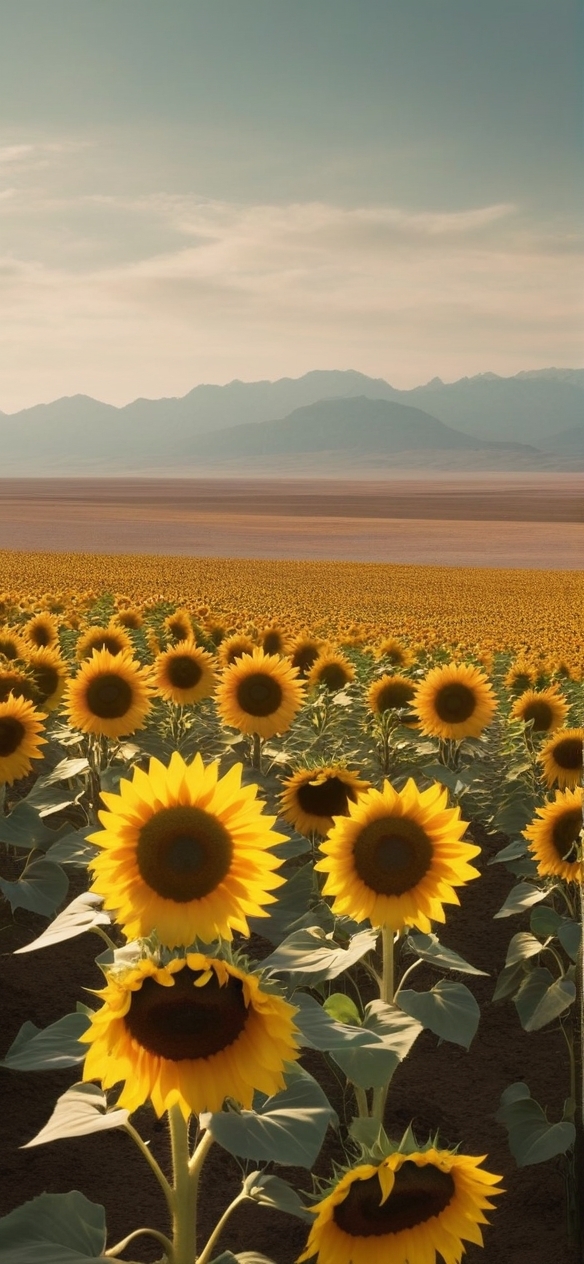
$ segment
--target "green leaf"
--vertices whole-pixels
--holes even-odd
[[[51,945],[76,936],[96,926],[111,924],[111,917],[101,909],[102,899],[99,895],[90,892],[86,892],[74,899],[71,903],[49,926],[37,939],[17,950],[16,953],[23,953]]]
[[[439,967],[476,975],[485,975],[489,973],[472,966],[456,952],[442,945],[436,934],[424,934],[411,931],[406,940],[406,945],[412,949],[420,959],[428,961]]]
[[[66,1194],[43,1194],[22,1205],[0,1220],[0,1264],[108,1264],[103,1252],[106,1248],[106,1234],[105,1211],[103,1207],[92,1203],[80,1192],[72,1191]]]
[[[502,1094],[501,1105],[495,1119],[504,1126],[508,1132],[510,1149],[519,1167],[546,1161],[558,1154],[563,1154],[574,1145],[576,1133],[574,1125],[566,1121],[556,1124],[550,1124],[540,1105],[531,1098],[528,1086],[522,1082],[511,1086]]]
[[[255,1171],[246,1177],[243,1183],[243,1188],[250,1198],[260,1204],[285,1212],[303,1220],[312,1221],[312,1217],[294,1189],[287,1182],[276,1176],[265,1172]]]
[[[441,764],[433,764],[422,767],[422,771],[428,779],[439,782],[440,784],[454,792],[459,778],[459,773],[453,771]]]
[[[582,928],[580,923],[568,920],[566,920],[560,926],[557,933],[559,941],[572,960],[576,961],[579,953],[582,940]]]
[[[535,887],[530,883],[518,883],[510,892],[501,908],[493,917],[501,918],[516,914],[525,912],[534,904],[546,898],[548,891]]]
[[[506,863],[524,856],[528,847],[528,843],[526,839],[520,838],[514,840],[507,846],[498,851],[496,855],[489,860],[487,864],[492,865],[498,863]]]
[[[80,775],[88,771],[89,765],[87,759],[83,757],[67,758],[60,761],[55,767],[51,773],[41,779],[44,786],[50,786]]]
[[[93,832],[93,827],[88,827],[84,830],[74,831],[64,835],[46,850],[46,858],[54,863],[62,864],[71,864],[85,866],[97,853],[98,849],[91,844],[87,842],[87,834]]]
[[[536,955],[542,951],[542,944],[535,936],[528,932],[519,932],[513,936],[509,944],[505,966],[507,968]]]
[[[506,967],[500,972],[492,999],[493,1003],[506,999],[514,995],[521,985],[525,977],[525,970],[522,963],[518,963],[510,967]]]
[[[442,980],[428,992],[400,991],[396,997],[401,1008],[442,1039],[457,1043],[468,1049],[476,1032],[480,1017],[480,1009],[473,995],[465,985],[448,980]]]
[[[576,988],[574,983],[565,977],[555,979],[549,970],[539,966],[528,975],[514,999],[514,1003],[524,1030],[529,1031],[537,1030],[551,1022],[567,1009],[573,1002],[576,996]]]
[[[67,876],[61,867],[44,858],[34,861],[28,865],[19,879],[14,882],[0,879],[0,890],[9,902],[13,911],[17,908],[23,908],[49,917],[64,899],[69,885]]]
[[[396,1005],[389,1005],[378,999],[366,1005],[364,1020],[360,1029],[363,1034],[369,1033],[369,1044],[360,1044],[353,1042],[333,1051],[331,1056],[351,1082],[362,1088],[381,1087],[388,1083],[400,1062],[406,1057],[422,1029],[421,1025],[416,1019],[404,1014]]]
[[[11,1070],[25,1071],[47,1069],[52,1070],[75,1065],[84,1060],[87,1053],[87,1046],[79,1043],[79,1037],[89,1028],[89,1019],[84,1013],[72,1013],[62,1018],[44,1030],[39,1030],[32,1022],[25,1022],[6,1054],[0,1065]]]
[[[328,1125],[337,1119],[320,1085],[301,1068],[284,1090],[263,1102],[258,1109],[200,1115],[200,1126],[208,1129],[217,1142],[230,1153],[238,1157],[263,1162],[272,1162],[277,1158],[278,1163],[311,1169],[321,1148]]]
[[[54,832],[44,825],[37,811],[25,798],[17,803],[9,815],[5,817],[0,817],[0,840],[15,847],[28,849],[41,846],[45,843],[55,839]]]
[[[344,993],[332,993],[324,1001],[323,1006],[325,1013],[335,1021],[346,1024],[358,1026],[362,1025],[361,1015],[354,1001]]]
[[[276,903],[269,906],[269,916],[264,918],[249,918],[250,929],[276,945],[280,944],[290,931],[298,923],[314,925],[316,918],[309,912],[312,901],[318,896],[318,889],[312,863],[306,863],[292,871],[290,876],[285,871],[283,875],[287,878],[285,885],[279,889]]]
[[[48,1122],[33,1139],[21,1148],[29,1148],[62,1138],[84,1135],[117,1127],[124,1126],[129,1116],[129,1111],[125,1109],[107,1110],[107,1100],[105,1094],[93,1083],[78,1083],[71,1087],[58,1099],[53,1113]]]
[[[532,933],[542,939],[546,939],[551,936],[555,936],[563,920],[560,914],[550,907],[546,905],[533,908],[530,918],[530,926]]]
[[[351,939],[347,949],[341,947],[318,927],[313,926],[298,931],[287,937],[271,955],[262,962],[262,968],[274,973],[285,972],[298,972],[302,974],[314,974],[319,980],[334,979],[377,945],[378,932],[371,929],[362,930]]]
[[[355,1117],[352,1122],[349,1129],[349,1134],[362,1148],[365,1153],[372,1159],[380,1159],[388,1153],[387,1136],[379,1119]]]
[[[520,833],[532,819],[535,807],[535,801],[531,796],[527,798],[520,795],[515,792],[513,797],[504,804],[496,813],[494,822],[496,829],[507,835],[514,835]]]

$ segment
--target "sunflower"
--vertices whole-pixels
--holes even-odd
[[[110,655],[115,656],[132,650],[131,640],[124,629],[112,623],[107,626],[93,626],[87,629],[85,633],[80,636],[76,646],[76,656],[81,661],[89,658],[94,651],[107,650]]]
[[[193,631],[191,619],[189,612],[184,609],[177,609],[170,615],[165,618],[163,626],[172,640],[179,642],[193,638]]]
[[[504,1191],[492,1188],[502,1179],[478,1167],[486,1156],[477,1157],[430,1148],[421,1152],[393,1153],[377,1165],[362,1164],[345,1173],[326,1197],[310,1209],[318,1217],[310,1232],[306,1250],[298,1259],[298,1264],[314,1256],[319,1264],[408,1264],[436,1264],[437,1255],[448,1264],[459,1264],[465,1252],[463,1240],[484,1245],[480,1225],[486,1223],[484,1211],[493,1209],[492,1197]]]
[[[557,784],[560,789],[574,788],[580,784],[582,779],[583,761],[584,728],[559,729],[553,738],[546,743],[541,750],[538,758],[543,765],[544,775],[547,784],[550,788]]]
[[[284,1087],[284,1064],[299,1058],[294,1022],[295,1008],[275,993],[263,991],[258,977],[226,962],[197,953],[188,953],[185,958],[172,960],[164,967],[149,959],[140,960],[135,966],[110,976],[107,986],[99,994],[105,1002],[80,1040],[90,1045],[84,1064],[83,1081],[99,1080],[105,1089],[125,1080],[118,1104],[131,1112],[149,1100],[159,1117],[173,1104],[178,1104],[185,1118],[206,1111],[220,1111],[227,1096],[249,1110],[256,1089],[270,1097]]]
[[[266,654],[274,655],[284,655],[287,651],[287,640],[283,631],[277,624],[270,624],[261,631],[259,639],[261,647]]]
[[[284,782],[284,790],[280,799],[281,816],[303,834],[309,835],[315,831],[325,836],[334,824],[333,817],[347,814],[349,802],[357,802],[359,794],[366,791],[370,784],[340,765],[300,769]]]
[[[290,652],[290,658],[293,666],[298,668],[300,675],[304,676],[308,673],[320,654],[322,649],[322,642],[308,635],[303,635],[296,638],[291,647]]]
[[[465,663],[457,664],[452,662],[446,665],[433,668],[416,688],[414,699],[414,710],[419,718],[419,726],[423,734],[448,739],[460,740],[466,737],[478,737],[491,721],[497,706],[491,685],[485,673],[478,667]]]
[[[98,813],[104,829],[90,837],[102,850],[92,863],[94,878],[92,889],[103,897],[106,908],[117,910],[117,918],[129,938],[148,936],[154,929],[162,942],[170,947],[189,944],[197,937],[208,943],[219,937],[231,940],[233,928],[249,936],[247,917],[267,916],[263,907],[275,901],[271,892],[285,881],[274,872],[283,863],[270,849],[286,838],[272,829],[276,817],[261,815],[265,804],[256,799],[257,785],[241,786],[242,764],[236,765],[220,780],[217,761],[205,767],[199,753],[188,767],[176,751],[167,769],[157,759],[151,759],[148,774],[136,768],[132,781],[121,780],[119,795],[103,793],[107,810]]]
[[[150,698],[152,692],[148,669],[140,667],[126,651],[113,655],[106,649],[94,651],[90,659],[84,661],[76,676],[68,684],[65,705],[71,724],[84,732],[103,735],[115,739],[129,734],[142,727],[151,707]]]
[[[413,657],[409,650],[396,638],[385,638],[377,648],[377,657],[386,659],[392,666],[397,667],[404,668],[411,665]]]
[[[213,692],[215,677],[212,655],[198,647],[193,638],[178,643],[172,648],[158,655],[154,663],[152,677],[157,690],[164,699],[180,705],[197,702]]]
[[[0,656],[9,661],[13,661],[23,657],[26,651],[22,639],[18,633],[8,628],[4,628],[0,630]]]
[[[45,714],[36,711],[31,701],[10,694],[6,701],[0,702],[0,783],[11,783],[29,773],[31,769],[31,760],[43,757],[38,747],[47,741],[42,735],[43,729],[42,721],[46,718]]]
[[[113,622],[127,629],[136,630],[142,627],[143,623],[143,617],[141,612],[138,607],[130,606],[118,610],[115,615]]]
[[[50,613],[44,612],[38,614],[26,623],[22,630],[28,644],[38,649],[58,646],[58,622]]]
[[[554,800],[535,810],[541,820],[533,820],[522,833],[530,841],[530,849],[537,862],[539,875],[544,876],[560,877],[570,882],[583,882],[583,871],[580,839],[583,826],[583,806],[584,792],[582,787],[556,792]]]
[[[265,739],[287,731],[304,699],[303,685],[297,680],[298,672],[289,663],[275,655],[265,655],[261,648],[256,648],[251,655],[246,655],[225,669],[216,693],[218,709],[224,723],[247,734],[256,734]]]
[[[343,654],[325,651],[316,659],[307,675],[307,682],[310,687],[324,686],[329,691],[336,692],[354,680],[355,674],[352,664]]]
[[[549,732],[561,727],[564,723],[569,710],[568,702],[553,686],[547,689],[539,691],[530,689],[526,690],[516,701],[512,707],[511,714],[513,718],[520,719],[527,723],[533,721],[532,729],[533,733]]]
[[[5,702],[11,694],[29,701],[35,701],[36,695],[34,681],[30,672],[24,664],[20,665],[15,664],[0,670],[0,702]]]
[[[511,666],[504,677],[503,682],[513,695],[517,696],[534,686],[537,676],[536,668],[527,660],[519,658]]]
[[[416,686],[412,681],[401,675],[383,675],[370,686],[367,696],[367,702],[370,710],[379,715],[391,710],[401,710],[408,709],[415,693]]]
[[[68,673],[67,666],[58,651],[49,647],[28,652],[28,666],[41,704],[48,712],[58,707],[64,692]]]
[[[220,645],[218,658],[222,666],[229,666],[245,655],[253,654],[256,645],[250,637],[243,634],[236,633],[225,638]]]
[[[371,788],[355,804],[348,803],[348,817],[337,819],[325,842],[319,846],[324,856],[314,868],[328,874],[322,894],[333,896],[333,913],[346,914],[358,921],[370,920],[373,925],[401,930],[406,926],[415,926],[423,932],[431,931],[431,920],[446,921],[442,903],[460,903],[453,885],[463,885],[480,874],[468,863],[481,849],[460,841],[468,823],[460,819],[460,808],[448,809],[447,792],[438,782],[420,793],[411,777],[399,793],[385,780],[382,792]]]

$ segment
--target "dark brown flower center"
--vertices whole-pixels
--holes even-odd
[[[203,974],[186,966],[174,975],[174,986],[164,987],[151,977],[145,979],[140,989],[132,994],[131,1006],[123,1021],[130,1034],[148,1053],[174,1061],[207,1058],[231,1046],[245,1028],[248,1011],[245,1003],[242,980],[230,976],[226,984],[221,987],[214,972],[203,986],[194,986]]]
[[[29,638],[32,643],[39,648],[49,647],[54,642],[54,633],[46,625],[38,624],[30,629],[28,633]]]
[[[477,705],[477,699],[473,690],[459,681],[446,683],[437,691],[434,702],[434,707],[437,714],[443,722],[452,724],[463,723],[473,715]]]
[[[554,822],[552,828],[552,841],[558,855],[562,860],[576,859],[576,847],[583,824],[582,813],[579,808],[566,810]]]
[[[301,674],[305,674],[312,666],[318,657],[319,653],[319,647],[315,644],[307,642],[296,649],[292,655],[292,665],[298,668]]]
[[[19,655],[19,651],[18,646],[14,640],[8,637],[9,638],[0,638],[0,654],[10,661],[15,660]]]
[[[554,719],[554,712],[550,704],[544,699],[537,699],[525,705],[522,711],[522,717],[525,722],[533,721],[533,732],[543,732],[548,730],[553,727]]]
[[[140,829],[137,850],[137,861],[140,874],[149,887],[161,897],[181,903],[205,897],[219,885],[229,871],[233,850],[231,837],[221,822],[213,815],[199,808],[187,805],[164,808],[155,813]]]
[[[281,653],[283,646],[283,638],[281,633],[276,629],[272,629],[265,633],[262,639],[262,648],[266,654],[277,654]]]
[[[25,727],[15,716],[0,716],[0,757],[6,757],[12,755],[19,747],[25,735]]]
[[[114,673],[103,673],[93,679],[88,686],[86,693],[86,705],[90,712],[101,719],[114,719],[121,718],[127,714],[133,702],[133,692],[130,684],[124,679]]]
[[[42,702],[52,696],[58,688],[61,678],[56,668],[53,665],[48,664],[40,666],[33,667],[33,678]]]
[[[361,830],[354,844],[354,865],[357,873],[364,883],[378,894],[398,896],[414,888],[422,879],[430,866],[432,858],[432,845],[424,830],[414,821],[407,817],[389,816],[371,822]]]
[[[511,686],[511,691],[518,695],[524,692],[532,686],[532,677],[524,672],[519,672],[513,676]]]
[[[405,660],[405,656],[403,650],[398,646],[393,646],[383,651],[383,657],[387,659],[395,666],[399,666],[403,664]]]
[[[33,682],[29,680],[24,676],[17,672],[11,673],[7,673],[0,675],[0,702],[6,701],[10,693],[30,701],[33,700],[34,692],[34,687]]]
[[[386,683],[379,691],[376,697],[375,706],[378,712],[382,713],[387,710],[392,709],[398,709],[406,707],[413,697],[415,692],[414,686],[405,681],[392,681]]]
[[[190,633],[190,629],[185,620],[178,618],[174,619],[171,619],[168,624],[169,633],[177,640],[182,640],[187,639]]]
[[[333,1209],[334,1221],[342,1231],[353,1237],[385,1236],[416,1227],[441,1214],[451,1201],[455,1193],[455,1184],[451,1175],[430,1164],[420,1167],[415,1162],[407,1160],[395,1174],[395,1183],[391,1193],[381,1206],[382,1192],[377,1174],[365,1180],[353,1180],[345,1200]]]
[[[264,672],[255,672],[243,678],[237,685],[237,701],[242,711],[250,715],[258,717],[266,717],[276,712],[281,704],[283,695],[281,686],[276,679]]]
[[[193,656],[185,654],[172,656],[167,662],[166,673],[170,684],[176,688],[186,690],[190,689],[197,685],[201,679],[203,672],[201,665]]]
[[[297,787],[296,792],[297,801],[302,811],[309,815],[326,818],[346,814],[349,800],[355,803],[357,797],[352,787],[336,776],[329,776],[323,781],[305,782]]]
[[[326,663],[320,669],[318,673],[318,682],[326,686],[328,690],[335,691],[341,688],[349,681],[349,675],[341,663]]]
[[[572,737],[558,740],[554,745],[552,753],[555,763],[561,768],[570,771],[576,771],[582,768],[583,756],[582,739]]]

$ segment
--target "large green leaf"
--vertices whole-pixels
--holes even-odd
[[[361,1088],[384,1087],[389,1081],[400,1062],[406,1057],[422,1029],[421,1023],[396,1007],[375,999],[366,1006],[364,1020],[359,1030],[365,1034],[369,1033],[372,1043],[352,1046],[348,1044],[333,1051],[332,1056],[350,1081]]]
[[[476,1032],[480,1017],[480,1009],[473,995],[465,985],[448,980],[442,980],[428,992],[418,992],[411,990],[399,992],[397,998],[401,1008],[442,1039],[459,1044],[468,1049]]]
[[[44,1030],[40,1030],[31,1022],[27,1021],[21,1028],[0,1065],[11,1070],[25,1071],[46,1069],[53,1070],[75,1065],[84,1060],[87,1053],[87,1046],[79,1043],[79,1037],[87,1030],[90,1021],[87,1015],[82,1013],[72,1013],[62,1018]]]
[[[10,904],[13,911],[19,907],[49,917],[64,899],[68,889],[68,877],[62,868],[50,860],[42,858],[34,861],[27,866],[20,878],[13,882],[0,879],[0,890]]]
[[[79,865],[84,866],[97,854],[98,849],[87,841],[87,835],[93,832],[94,827],[90,826],[83,830],[75,831],[65,834],[49,847],[46,852],[46,858],[54,863]]]
[[[81,1192],[73,1191],[66,1194],[43,1194],[25,1203],[0,1220],[0,1264],[108,1264],[103,1254],[106,1248],[106,1228],[104,1207],[90,1202]]]
[[[335,978],[343,972],[376,946],[378,933],[371,929],[362,930],[351,938],[346,949],[340,946],[319,927],[307,927],[288,936],[270,956],[262,962],[262,968],[274,973],[287,972],[315,975],[315,982]]]
[[[541,939],[545,939],[551,936],[555,936],[563,920],[562,916],[554,909],[546,905],[538,905],[532,909],[530,917],[530,926],[532,933]]]
[[[507,846],[499,850],[488,862],[489,865],[500,863],[506,863],[520,858],[526,855],[528,844],[527,840],[522,838],[514,840]]]
[[[87,891],[74,899],[37,939],[17,950],[19,954],[51,945],[76,936],[97,926],[111,924],[111,918],[109,914],[102,910],[102,898],[98,895]]]
[[[500,1108],[495,1119],[507,1129],[509,1138],[509,1147],[519,1167],[546,1161],[558,1154],[564,1153],[573,1146],[576,1134],[574,1124],[566,1120],[556,1124],[550,1124],[540,1105],[531,1098],[528,1086],[523,1083],[517,1083],[510,1086],[502,1095]]]
[[[576,961],[579,953],[582,940],[582,928],[581,923],[569,920],[565,920],[560,926],[557,933],[559,941],[564,949],[574,962]]]
[[[546,898],[548,892],[529,883],[519,883],[510,892],[501,908],[493,917],[501,918],[525,912],[535,904]]]
[[[57,1139],[88,1134],[95,1132],[122,1126],[126,1123],[130,1112],[124,1109],[107,1110],[107,1100],[104,1093],[93,1083],[77,1083],[64,1093],[58,1100],[51,1118],[35,1137],[22,1148],[31,1148]]]
[[[542,951],[542,942],[529,932],[519,932],[513,936],[509,944],[505,965],[508,968],[518,963],[534,956]]]
[[[336,1121],[336,1116],[323,1091],[313,1078],[298,1068],[287,1087],[276,1095],[263,1101],[257,1109],[200,1115],[200,1122],[223,1148],[238,1157],[261,1162],[274,1162],[311,1169],[321,1148],[328,1125]]]
[[[309,1212],[302,1202],[294,1188],[285,1181],[270,1173],[256,1171],[249,1174],[243,1182],[243,1188],[249,1197],[260,1204],[288,1213],[300,1219],[309,1221],[312,1219]]]
[[[513,966],[504,968],[499,974],[495,990],[492,998],[493,1002],[501,1001],[514,995],[518,990],[525,978],[525,969],[523,963],[519,962]]]
[[[441,968],[477,975],[484,975],[488,973],[472,966],[456,952],[442,945],[436,934],[424,934],[411,931],[406,940],[406,946],[410,947],[420,959],[428,961]]]
[[[318,920],[309,911],[312,901],[319,895],[312,863],[307,863],[291,871],[285,871],[286,884],[278,890],[276,903],[269,906],[269,916],[264,918],[257,917],[249,919],[250,929],[268,940],[275,945],[279,945],[292,928],[299,929],[301,925],[314,923]]]
[[[14,847],[28,849],[35,847],[43,847],[47,842],[54,841],[56,833],[45,826],[36,809],[25,799],[17,803],[8,816],[0,816],[0,840]]]
[[[556,979],[546,967],[539,967],[531,971],[524,981],[520,989],[513,999],[523,1028],[527,1031],[537,1030],[551,1022],[567,1009],[576,998],[576,988],[573,982],[565,977]]]

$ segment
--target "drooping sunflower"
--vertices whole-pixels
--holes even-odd
[[[29,645],[38,649],[58,646],[58,621],[54,616],[45,611],[38,614],[26,623],[22,630],[25,638]]]
[[[132,733],[143,726],[151,707],[152,688],[148,669],[139,666],[127,651],[113,655],[106,649],[93,651],[92,657],[83,662],[76,676],[68,682],[65,700],[65,707],[71,724],[84,732],[103,735],[114,739]]]
[[[68,674],[67,665],[58,651],[50,647],[29,651],[27,658],[28,665],[40,703],[48,711],[54,710],[59,706],[64,692]]]
[[[244,655],[233,664],[225,669],[216,693],[218,709],[224,723],[246,734],[256,734],[265,739],[288,730],[304,699],[304,688],[297,678],[299,673],[289,662],[274,655],[266,655],[257,647],[251,655]]]
[[[224,961],[195,952],[161,966],[151,959],[143,959],[130,969],[111,975],[107,985],[99,994],[105,1002],[80,1040],[90,1046],[84,1064],[83,1081],[99,1080],[106,1089],[124,1080],[119,1105],[133,1111],[149,1100],[159,1118],[173,1103],[179,1106],[185,1118],[206,1111],[219,1112],[228,1096],[249,1110],[256,1089],[270,1096],[284,1088],[284,1064],[299,1058],[294,1021],[295,1008],[278,995],[263,990],[258,977]]]
[[[468,823],[460,819],[460,808],[447,808],[448,793],[438,782],[420,792],[411,777],[399,792],[386,780],[382,791],[370,788],[355,804],[349,803],[347,817],[337,819],[325,842],[319,845],[323,855],[314,868],[327,874],[322,894],[333,896],[333,913],[346,914],[358,921],[369,919],[373,926],[383,926],[397,930],[414,926],[427,934],[433,920],[445,922],[444,903],[460,903],[454,888],[480,875],[469,862],[481,849],[460,841]]]
[[[276,900],[271,893],[285,881],[274,872],[283,862],[270,849],[286,837],[272,829],[276,817],[263,815],[264,802],[256,799],[257,785],[241,786],[242,765],[233,766],[223,778],[219,778],[217,761],[205,767],[199,753],[189,766],[176,751],[167,769],[157,759],[151,759],[148,774],[136,768],[132,780],[120,781],[120,794],[102,794],[106,809],[98,814],[104,829],[90,836],[101,852],[91,863],[94,877],[92,889],[103,897],[106,908],[113,909],[128,938],[147,936],[155,930],[161,942],[171,947],[191,944],[196,937],[209,944],[219,937],[231,940],[234,929],[249,936],[248,917],[268,916],[264,907]]]
[[[354,680],[355,676],[354,668],[348,659],[341,653],[328,652],[324,651],[316,659],[307,675],[307,684],[311,687],[323,686],[331,692],[336,692]]]
[[[391,710],[409,710],[416,689],[415,682],[405,677],[397,674],[391,675],[387,674],[372,683],[368,691],[367,702],[370,710],[379,715]]]
[[[42,758],[42,753],[38,748],[47,741],[43,735],[43,721],[46,717],[44,713],[38,712],[30,701],[10,694],[6,701],[0,702],[0,783],[10,784],[29,773],[31,769],[31,760]]]
[[[362,1164],[345,1173],[327,1196],[310,1209],[318,1217],[311,1229],[306,1249],[298,1259],[298,1264],[313,1257],[320,1264],[436,1264],[437,1255],[447,1264],[459,1264],[465,1252],[463,1241],[484,1245],[480,1225],[486,1223],[484,1211],[493,1209],[492,1197],[504,1191],[493,1188],[503,1179],[479,1167],[486,1156],[477,1157],[430,1148],[412,1153],[393,1153],[378,1165]]]
[[[223,666],[229,666],[245,655],[253,654],[256,645],[252,639],[244,634],[236,633],[225,638],[221,643],[218,654],[219,663]]]
[[[553,686],[545,690],[536,690],[528,689],[516,700],[511,711],[511,717],[523,720],[526,723],[533,721],[532,731],[536,733],[549,732],[561,727],[564,723],[569,710],[568,702]]]
[[[290,659],[293,666],[297,667],[301,676],[305,676],[308,673],[320,654],[322,649],[322,642],[317,639],[307,634],[296,638],[290,650]]]
[[[281,816],[306,836],[314,831],[325,836],[334,824],[333,817],[347,814],[349,802],[357,802],[359,794],[366,791],[370,784],[340,765],[300,769],[284,782],[284,790],[280,799]]]
[[[554,736],[541,749],[538,758],[543,765],[544,777],[549,788],[557,785],[559,789],[574,788],[582,782],[583,760],[584,728],[558,729]]]
[[[153,665],[152,676],[154,683],[162,698],[180,705],[194,703],[212,694],[215,680],[215,674],[212,655],[198,647],[194,638],[177,643],[170,649],[158,655]]]
[[[530,849],[537,863],[540,876],[560,877],[569,882],[584,882],[584,873],[582,853],[583,805],[584,792],[581,786],[572,790],[556,791],[555,799],[536,809],[536,813],[541,819],[532,821],[522,833],[530,841]]]
[[[491,721],[497,706],[492,687],[485,673],[478,667],[465,663],[451,663],[433,668],[416,688],[413,708],[419,719],[419,726],[423,734],[447,739],[460,740],[466,737],[478,737]]]
[[[126,652],[131,652],[132,646],[130,638],[122,627],[112,623],[107,626],[91,626],[82,634],[77,642],[76,649],[77,658],[81,661],[90,658],[94,651],[107,650],[110,655],[116,656]]]

